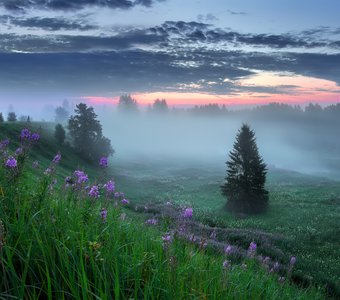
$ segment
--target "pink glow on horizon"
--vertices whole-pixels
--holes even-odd
[[[142,106],[146,106],[151,104],[157,99],[165,99],[169,106],[186,106],[203,105],[211,103],[216,103],[220,105],[232,106],[251,105],[261,105],[276,102],[297,105],[312,102],[316,102],[323,104],[335,103],[340,101],[340,88],[335,82],[322,79],[286,73],[259,72],[251,76],[235,81],[235,91],[231,94],[220,95],[197,92],[161,92],[135,93],[131,95]],[[93,104],[110,104],[117,105],[120,96],[111,97],[87,96],[82,98]],[[261,89],[272,88],[279,90],[281,93],[252,92],[248,91],[255,88]]]

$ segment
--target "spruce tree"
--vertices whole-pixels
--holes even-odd
[[[76,104],[75,115],[71,116],[68,123],[69,134],[71,138],[74,147],[77,152],[84,158],[88,160],[93,162],[98,160],[100,156],[104,155],[108,156],[114,153],[110,140],[102,135],[102,126],[97,118],[97,116],[94,111],[93,107],[87,107],[87,104],[81,103],[77,105]]]
[[[0,113],[0,123],[3,123],[4,122],[4,118],[2,113]]]
[[[268,191],[266,191],[264,187],[266,178],[266,166],[259,154],[254,131],[247,125],[243,124],[237,135],[233,148],[229,155],[230,159],[226,162],[227,168],[227,175],[225,179],[225,183],[221,186],[222,195],[227,196],[227,206],[228,210],[238,213],[259,213],[266,210],[268,203]]]

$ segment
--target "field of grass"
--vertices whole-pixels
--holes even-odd
[[[21,176],[9,182],[8,172],[1,158],[0,182],[4,195],[0,195],[0,219],[3,224],[0,233],[0,299],[258,299],[323,299],[326,295],[322,287],[301,288],[291,282],[308,283],[298,274],[315,277],[314,283],[324,283],[308,264],[320,267],[320,273],[332,282],[336,282],[339,250],[339,242],[334,234],[339,213],[337,182],[302,177],[298,186],[296,178],[280,173],[270,175],[271,208],[267,215],[241,219],[233,217],[223,211],[224,199],[219,195],[218,187],[224,175],[223,170],[196,167],[177,167],[170,163],[134,163],[113,158],[110,169],[106,172],[81,160],[68,146],[58,147],[53,139],[47,126],[43,123],[42,139],[32,150]],[[285,252],[280,259],[282,264],[292,255],[297,255],[298,263],[292,274],[287,274],[284,283],[279,282],[279,274],[270,274],[257,259],[246,257],[239,261],[230,260],[230,267],[223,268],[222,263],[230,257],[206,247],[200,247],[185,240],[171,231],[173,225],[166,220],[162,221],[156,226],[145,226],[146,216],[134,212],[135,205],[167,200],[179,205],[191,205],[194,209],[194,219],[219,228],[238,229],[251,229],[247,235],[230,233],[230,243],[247,248],[251,241],[257,241],[259,252],[265,254],[275,249],[265,249],[257,240],[258,230],[271,232],[283,237],[275,240]],[[130,200],[129,208],[121,204],[116,204],[102,193],[99,199],[90,198],[84,189],[76,190],[64,187],[64,178],[72,174],[75,169],[84,169],[90,176],[90,185],[104,182],[113,176],[119,191],[123,191]],[[18,147],[17,139],[24,124],[0,124],[0,141],[6,137],[11,139],[11,152]],[[59,149],[63,158],[56,168],[56,172],[48,176],[43,173]],[[324,247],[330,247],[321,259],[313,261]],[[321,200],[322,188],[328,192],[324,205]],[[107,220],[103,220],[100,210],[107,207]],[[40,161],[40,167],[34,170],[31,165],[34,160]],[[58,182],[53,189],[46,188],[56,178]],[[324,237],[330,245],[322,242],[318,247],[316,241]],[[170,242],[163,241],[162,237],[168,234],[172,237]],[[314,198],[305,196],[319,191]],[[307,240],[312,234],[316,235],[315,240]],[[316,181],[320,183],[320,190],[315,185]],[[319,211],[319,221],[314,219]]]
[[[241,244],[257,239],[258,231],[271,233],[281,238],[272,241],[274,247],[282,250],[286,257],[295,254],[298,258],[298,262],[294,272],[296,282],[307,284],[311,282],[326,285],[330,292],[340,296],[340,180],[312,176],[285,170],[273,169],[269,170],[267,188],[270,192],[270,207],[267,214],[244,217],[236,217],[226,211],[224,207],[226,199],[221,196],[219,189],[225,175],[223,161],[221,166],[189,163],[178,164],[169,162],[135,162],[118,160],[115,166],[116,180],[136,202],[148,203],[154,201],[172,201],[181,205],[190,205],[194,207],[198,217],[206,224],[219,227],[252,230],[246,241],[241,237],[233,237],[231,242]],[[277,255],[270,249],[263,249],[265,254],[275,256],[284,263],[284,259]]]

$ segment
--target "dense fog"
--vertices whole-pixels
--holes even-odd
[[[99,112],[105,135],[110,138],[115,149],[115,158],[136,161],[142,160],[149,161],[165,161],[177,163],[198,163],[224,167],[223,163],[227,160],[229,152],[232,148],[237,133],[243,122],[249,124],[256,134],[259,151],[269,168],[283,168],[305,173],[332,176],[340,175],[340,161],[339,156],[340,142],[338,136],[339,121],[336,116],[331,118],[326,115],[307,117],[305,111],[299,116],[268,113],[265,115],[256,110],[221,114],[193,114],[188,112],[148,113],[147,112],[130,114],[113,111],[103,110]]]

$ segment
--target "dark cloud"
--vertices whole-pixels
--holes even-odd
[[[88,24],[83,20],[74,20],[63,18],[41,18],[37,17],[27,18],[20,18],[6,15],[4,16],[0,16],[0,23],[5,24],[8,26],[12,25],[17,26],[28,28],[41,29],[49,31],[68,30],[77,30],[84,31],[98,28],[97,26]]]
[[[118,8],[123,9],[128,9],[138,5],[146,6],[147,7],[151,6],[155,2],[164,1],[166,0],[1,0],[0,5],[11,11],[20,11],[33,8],[38,9],[61,10],[78,10],[83,8],[87,6],[93,6],[106,7],[114,9]]]
[[[180,22],[166,22],[160,26],[144,29],[131,29],[119,32],[114,36],[30,35],[0,34],[0,90],[14,86],[19,89],[41,88],[46,90],[61,89],[73,90],[79,93],[101,93],[105,91],[126,92],[196,90],[218,94],[234,93],[239,91],[289,94],[295,92],[296,86],[259,87],[239,86],[237,80],[256,73],[251,70],[259,70],[275,72],[285,72],[335,81],[340,85],[340,54],[293,53],[291,49],[298,46],[302,50],[320,46],[339,47],[338,42],[305,41],[304,36],[282,35],[246,34],[214,28],[210,25],[199,22]],[[219,42],[235,45],[266,46],[267,51],[232,51],[219,46]],[[12,53],[18,51],[31,53]]]

